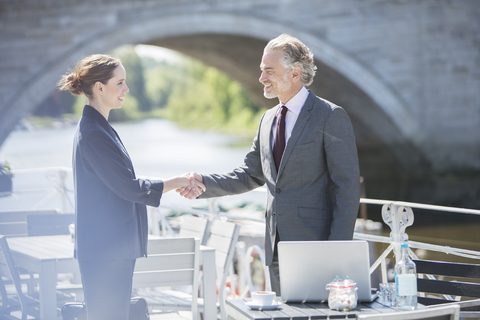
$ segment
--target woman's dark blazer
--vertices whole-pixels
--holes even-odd
[[[136,178],[131,160],[118,135],[103,116],[93,107],[86,105],[78,125],[74,140],[73,159],[73,169],[75,192],[76,215],[75,224],[75,257],[82,261],[97,260],[134,259],[139,257],[146,256],[148,231],[146,205],[158,206],[163,192],[163,182],[159,180],[145,180]]]

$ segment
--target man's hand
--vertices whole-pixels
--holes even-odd
[[[200,174],[192,172],[193,173],[188,173],[184,175],[190,180],[190,186],[176,189],[176,192],[180,194],[180,196],[182,196],[188,199],[192,199],[196,198],[202,194],[206,189],[205,185],[203,183],[203,178]]]

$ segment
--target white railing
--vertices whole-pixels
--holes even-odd
[[[468,209],[395,201],[368,199],[362,198],[359,203],[382,206],[381,210],[383,222],[391,228],[390,237],[382,236],[355,231],[354,238],[376,243],[388,244],[388,246],[371,266],[371,273],[380,267],[383,282],[388,282],[387,275],[387,256],[398,251],[401,242],[408,240],[407,227],[413,225],[414,219],[413,209],[429,210],[472,215],[480,215],[480,210]],[[35,186],[30,188],[14,188],[14,192],[8,196],[0,197],[0,210],[6,210],[6,205],[24,204],[23,197],[33,198],[34,194],[40,193],[44,196],[32,202],[30,209],[38,209],[51,204],[52,200],[57,200],[63,212],[74,212],[73,191],[71,173],[71,168],[44,168],[42,169],[18,170],[13,172],[16,177],[26,180],[24,186]],[[178,210],[184,213],[216,219],[249,220],[265,224],[265,219],[223,212],[219,208],[219,198],[209,200],[209,210],[201,210],[187,207],[162,206],[158,208],[149,208],[149,222],[151,226],[151,233],[161,235],[176,235],[164,213],[167,210]],[[240,263],[239,272],[244,273],[238,278],[243,279],[239,285],[242,296],[251,291],[255,289],[251,278],[250,267],[254,252],[258,255],[264,266],[265,257],[262,249],[258,246],[253,246],[246,248],[240,243],[237,247],[238,259]],[[422,249],[435,252],[440,252],[465,258],[480,260],[480,252],[476,251],[431,244],[413,241],[409,241],[410,254],[413,258],[419,259],[411,249]],[[46,187],[37,187],[24,177],[33,174],[42,176],[50,184]],[[269,288],[268,268],[264,268],[266,288]],[[266,192],[266,188],[258,188],[254,192]]]
[[[64,213],[74,213],[73,189],[72,172],[72,168],[62,167],[50,167],[46,168],[13,170],[13,193],[5,192],[0,194],[0,210],[21,209],[40,209],[49,206],[59,207],[60,211]]]

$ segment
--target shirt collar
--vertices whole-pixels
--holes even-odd
[[[309,93],[307,89],[303,86],[300,91],[285,104],[285,105],[288,109],[288,111],[290,111],[298,115],[300,112],[308,97]],[[281,109],[282,103],[280,102],[279,110]]]

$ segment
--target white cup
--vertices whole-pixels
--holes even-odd
[[[271,305],[274,303],[276,297],[276,293],[271,291],[256,291],[251,293],[252,300],[253,304],[262,306]]]

